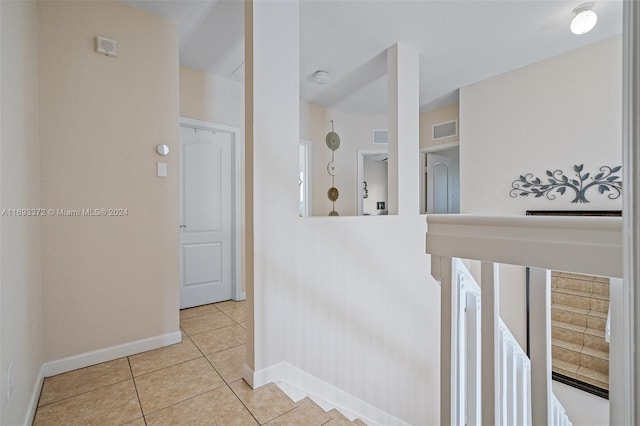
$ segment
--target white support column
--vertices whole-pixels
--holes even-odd
[[[439,258],[440,262],[439,271],[441,287],[441,340],[440,344],[441,350],[440,384],[440,424],[443,426],[458,424],[454,407],[457,393],[457,379],[455,375],[456,336],[454,335],[455,331],[457,304],[457,290],[452,275],[452,258]]]
[[[278,241],[279,253],[285,258],[292,256],[294,248],[291,240],[281,237],[291,232],[291,223],[298,219],[297,194],[293,189],[297,187],[300,97],[299,54],[299,1],[246,0],[244,4],[245,10],[245,117],[246,249],[246,288],[248,308],[247,323],[247,353],[244,377],[254,388],[265,384],[255,380],[254,373],[266,367],[263,361],[282,336],[269,332],[269,315],[265,308],[276,303],[267,283],[280,281],[289,272],[287,263],[275,264],[269,261],[268,256],[274,241]],[[265,344],[266,335],[273,344]]]
[[[624,233],[623,250],[624,276],[621,303],[612,305],[612,318],[620,315],[622,328],[618,330],[612,329],[612,343],[615,339],[614,334],[624,341],[630,342],[623,352],[619,351],[612,354],[610,363],[622,364],[620,371],[624,372],[624,376],[610,378],[620,387],[610,395],[610,424],[637,424],[640,414],[636,412],[640,406],[640,351],[636,350],[640,344],[640,118],[640,4],[636,1],[624,1],[623,6],[623,179],[623,229]]]
[[[388,111],[388,208],[389,214],[409,213],[419,215],[419,89],[419,53],[404,44],[395,44],[387,49]]]
[[[530,349],[531,371],[531,385],[532,425],[551,424],[551,415],[552,411],[551,400],[552,386],[551,377],[551,274],[549,270],[534,268],[530,268]]]
[[[482,425],[487,426],[500,424],[500,376],[499,313],[499,276],[498,265],[491,262],[481,262],[481,317],[482,353]]]

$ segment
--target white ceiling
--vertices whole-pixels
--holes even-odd
[[[598,23],[590,33],[578,37],[568,30],[574,8],[583,1],[453,0],[440,1],[424,0],[302,0],[300,9],[301,65],[301,96],[302,100],[353,113],[386,114],[386,48],[398,42],[405,43],[420,52],[420,104],[423,111],[457,101],[459,87],[622,33],[622,0],[598,0],[593,9],[598,15]],[[175,20],[180,34],[180,61],[182,65],[241,81],[241,74],[233,72],[243,63],[243,1],[237,0],[124,0],[130,4]],[[316,70],[326,70],[331,78],[329,84],[319,85],[309,78]]]

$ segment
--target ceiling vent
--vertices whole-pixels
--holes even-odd
[[[388,142],[388,130],[386,129],[373,129],[372,132],[372,143],[375,144],[387,144]]]
[[[453,121],[444,122],[432,125],[432,140],[438,140],[451,137],[457,136],[458,132],[457,125],[457,120],[451,120]]]

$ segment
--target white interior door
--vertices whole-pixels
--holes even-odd
[[[181,127],[181,224],[180,229],[181,299],[181,309],[231,299],[232,295],[233,202],[232,195],[233,182],[232,171],[232,134],[188,127]]]
[[[459,175],[458,152],[457,148],[449,150],[427,153],[426,157],[427,175],[426,189],[427,207],[427,213],[433,214],[450,213],[459,213]]]

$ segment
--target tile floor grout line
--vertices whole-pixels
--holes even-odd
[[[241,343],[241,344],[229,347],[215,352],[208,353],[205,355],[204,356],[206,357],[210,355],[214,355],[228,350],[234,349],[240,346],[246,345],[246,341],[245,343]]]
[[[195,317],[204,315],[211,314],[211,312],[207,312],[203,313],[195,314],[193,316],[186,318],[182,318],[185,319],[195,318]],[[187,311],[191,309],[196,309],[202,306],[209,306],[207,305],[202,305],[197,307],[191,308],[180,309],[178,313]],[[218,308],[216,306],[216,308],[218,312],[223,312]]]
[[[182,364],[199,359],[202,356],[197,356],[194,358],[188,359],[180,361],[178,361],[174,364],[159,368],[155,370],[149,371],[142,374],[132,376],[135,378],[138,378],[154,373],[161,371],[174,366]]]
[[[209,355],[213,355],[228,350],[235,348],[236,348],[239,346],[246,345],[246,342],[238,345],[233,346],[223,349],[219,350],[215,352],[212,352],[205,354],[198,348],[199,349],[201,353],[203,353],[205,357]],[[195,346],[195,343],[194,344]],[[196,346],[197,348],[197,345]]]
[[[143,417],[145,417],[145,425],[146,423],[146,416],[148,416],[169,408],[174,407],[174,406],[190,400],[208,393],[226,386],[228,387],[227,383],[223,383],[216,387],[209,389],[205,391],[189,397],[183,400],[173,403],[172,404],[162,408],[152,411],[147,414],[144,414]]]
[[[234,323],[213,328],[195,333],[191,334],[193,335],[188,334],[183,328],[183,330],[187,336],[188,338],[189,336],[190,340],[192,335],[194,336],[202,334],[208,332],[217,330],[228,327],[232,327],[236,325],[240,326],[241,327],[239,324],[234,321]]]
[[[159,372],[160,371],[165,370],[172,367],[180,365],[197,360],[201,358],[206,358],[206,356],[202,355],[204,356],[197,357],[192,359],[180,361],[168,366],[160,368],[159,369],[135,376],[132,378],[140,378],[147,375]]]
[[[230,385],[227,385],[231,391],[234,395],[245,408],[254,419],[258,425],[263,425],[256,417],[246,404],[242,400],[234,390]],[[245,380],[241,378],[231,383],[234,383],[241,380],[243,381]]]
[[[216,368],[211,361],[212,360],[209,360],[207,356],[204,356],[205,359],[218,375],[223,381],[224,383],[228,385],[228,383],[224,378],[222,375]]]
[[[269,424],[269,423],[274,421],[283,416],[301,407],[297,405],[296,406],[289,410],[285,412],[270,420],[266,423],[264,424]],[[297,402],[292,400],[293,402],[297,404]],[[289,399],[291,399],[290,397]]]
[[[265,423],[260,423],[256,417],[256,421],[262,426],[267,425],[271,422],[284,415],[298,408],[301,408],[296,401],[295,401],[279,389],[279,388],[275,382],[271,382],[266,384],[273,384],[276,388],[282,392],[284,396],[294,404],[293,408],[279,415],[264,422]],[[244,378],[240,378],[233,382],[244,381]],[[251,387],[251,391],[253,392],[257,391]],[[247,411],[248,409],[251,414],[251,411],[247,406]],[[239,396],[238,399],[240,399]]]
[[[231,327],[238,326],[244,330],[246,330],[236,322],[235,323],[235,320],[233,324],[225,325],[220,327],[214,328],[204,331],[192,334],[195,336],[200,335],[209,332],[219,330],[225,328]],[[189,335],[185,330],[185,335],[186,333],[190,340],[192,335]]]
[[[146,426],[146,420],[144,416],[144,412],[142,409],[140,397],[138,391],[136,382],[135,377],[133,373],[130,358],[128,355],[127,360],[130,370],[136,395],[141,413],[142,413],[142,417],[144,422]]]
[[[132,377],[112,383],[94,388],[90,390],[69,396],[58,400],[47,403],[37,407],[37,409],[39,409],[60,402],[65,401],[69,399],[74,398],[78,396],[84,395],[97,390],[102,389],[118,384],[122,383],[129,380],[133,380],[133,377]],[[76,370],[72,370],[70,371],[74,371]],[[60,374],[64,374],[66,373],[62,373]],[[42,391],[41,394],[42,396]]]

